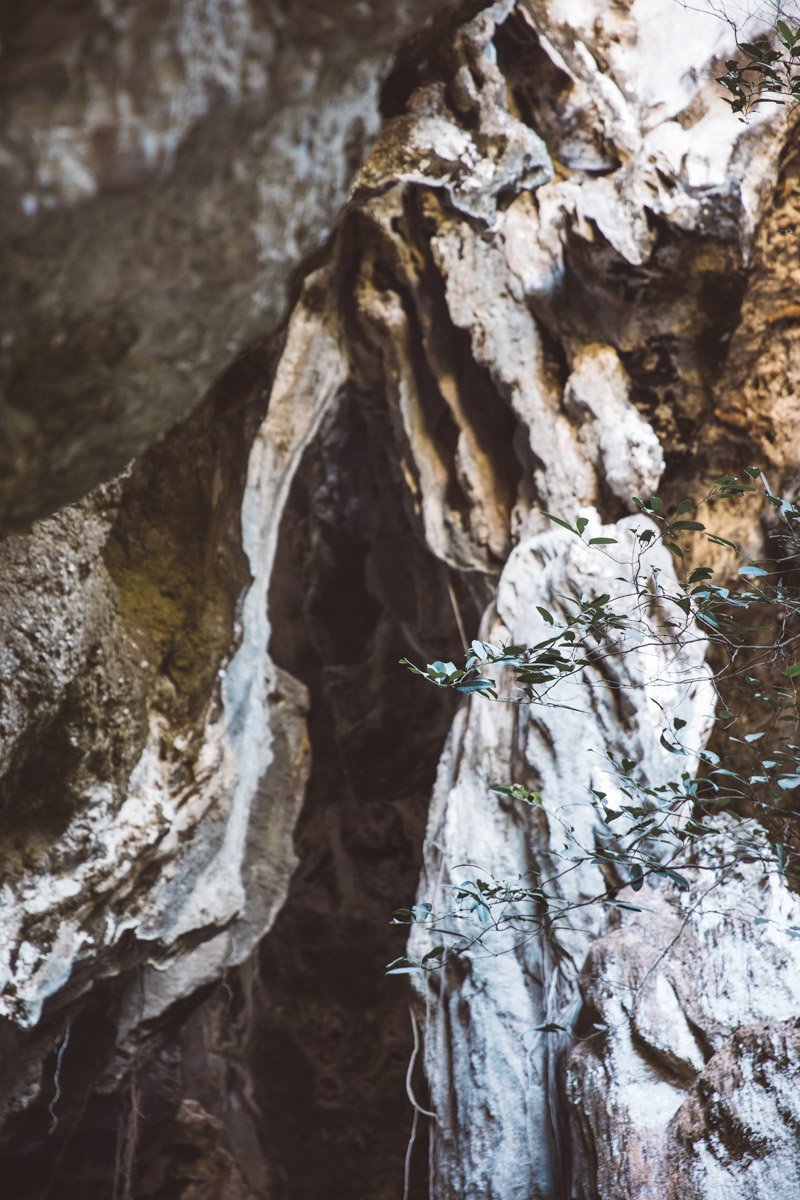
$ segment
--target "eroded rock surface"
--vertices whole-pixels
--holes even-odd
[[[474,699],[457,712],[397,669],[398,658],[452,657],[479,631],[534,639],[571,586],[619,587],[613,568],[549,526],[541,512],[584,513],[598,533],[626,534],[632,495],[658,489],[669,500],[749,461],[768,462],[776,489],[793,481],[798,429],[790,232],[797,200],[796,162],[781,115],[739,126],[709,83],[731,43],[727,27],[704,14],[643,0],[625,8],[502,0],[461,25],[410,41],[380,90],[393,45],[428,12],[417,5],[351,5],[332,18],[324,5],[103,5],[103,19],[85,5],[2,11],[6,61],[7,382],[1,487],[8,520],[18,526],[70,498],[80,501],[2,543],[0,672],[1,1155],[16,1198],[302,1200],[349,1191],[373,1200],[398,1194],[412,1121],[404,1085],[412,1038],[405,984],[381,971],[404,947],[388,916],[415,893],[428,901],[468,867],[497,877],[555,868],[564,811],[590,842],[598,826],[585,786],[609,781],[594,750],[630,753],[654,781],[671,766],[659,739],[657,700],[705,737],[711,701],[701,652],[660,665],[634,653],[617,699],[618,676],[588,677],[575,708],[531,713]],[[590,906],[553,940],[530,938],[498,958],[468,954],[416,997],[425,1048],[408,1082],[422,1104],[408,1161],[410,1196],[466,1200],[796,1196],[796,945],[741,913],[796,920],[795,900],[743,868],[721,916],[714,902],[689,913],[663,883],[650,920]],[[332,226],[352,179],[349,201],[313,269],[303,269],[285,329],[265,343],[286,302],[288,275]],[[487,790],[510,777],[542,791],[545,809],[525,815]],[[597,865],[564,876],[564,899],[585,900],[604,885]],[[141,454],[146,441],[201,400],[195,414]],[[736,534],[757,547],[762,531],[739,518]]]
[[[571,1158],[571,1196],[704,1196],[767,1196],[781,1177],[788,1196],[797,1190],[796,1150],[799,1127],[794,1093],[800,965],[798,946],[784,931],[796,919],[797,906],[776,875],[766,879],[761,864],[742,864],[726,872],[721,885],[710,872],[715,848],[707,847],[702,870],[687,868],[698,894],[690,903],[679,894],[647,891],[643,915],[625,920],[623,926],[594,942],[581,978],[581,1009],[576,1020],[577,1040],[566,1061],[565,1078]],[[620,896],[630,902],[637,895],[627,889]],[[727,857],[719,846],[720,863]]]
[[[345,2],[333,13],[316,0],[297,4],[171,0],[166,3],[37,3],[3,5],[0,24],[3,69],[0,174],[3,326],[0,345],[0,529],[23,528],[118,472],[160,432],[191,411],[242,349],[284,317],[291,271],[323,243],[380,120],[378,101],[382,77],[400,40],[453,5]]]
[[[571,580],[614,591],[590,563],[571,561],[567,542],[556,553],[566,572],[560,583],[550,577],[545,539],[538,550],[536,506],[567,515],[593,504],[609,522],[619,517],[630,495],[656,489],[663,465],[654,432],[666,457],[668,494],[681,478],[704,479],[728,462],[763,454],[786,483],[796,462],[794,376],[768,367],[767,297],[791,286],[765,247],[787,234],[779,214],[792,210],[793,157],[785,159],[782,184],[757,240],[754,236],[778,163],[777,129],[736,132],[717,124],[718,99],[703,81],[699,60],[719,52],[718,32],[690,16],[680,43],[654,72],[647,25],[618,27],[605,11],[576,41],[573,12],[563,25],[553,7],[520,4],[496,37],[500,63],[508,65],[515,100],[547,140],[561,176],[509,204],[478,236],[461,221],[440,222],[432,241],[453,321],[470,332],[471,348],[505,396],[514,379],[515,351],[522,347],[529,404],[519,412],[530,431],[534,503],[514,510],[523,533],[501,576],[495,609],[512,641],[546,636],[536,605],[555,611]],[[653,971],[659,1041],[655,1049],[628,1014],[595,1050],[595,1070],[583,1076],[587,1060],[552,1032],[536,1033],[537,1025],[559,1024],[586,1037],[593,1024],[577,1014],[578,970],[607,919],[597,916],[541,945],[532,934],[513,952],[496,938],[422,989],[427,1033],[426,1063],[436,1121],[432,1134],[434,1194],[482,1197],[657,1197],[685,1185],[700,1195],[755,1195],[765,1184],[770,1142],[758,1142],[759,1112],[775,1126],[775,1154],[788,1157],[797,1132],[791,1104],[776,1121],[764,1080],[744,1067],[719,1109],[721,1125],[742,1126],[738,1172],[697,1104],[680,1107],[692,1080],[702,1092],[703,1047],[718,1046],[702,1021],[670,1020],[670,934],[639,923],[630,933],[609,936],[626,966],[609,973],[590,964],[584,1011],[601,1023],[640,954],[665,953],[664,969]],[[582,845],[593,841],[585,803],[588,785],[610,787],[597,773],[597,752],[629,753],[652,781],[671,768],[653,735],[659,720],[646,695],[654,664],[642,664],[641,684],[621,706],[584,696],[584,722],[566,712],[510,718],[473,699],[454,727],[434,792],[420,900],[447,912],[450,882],[555,875],[560,819],[580,828]],[[770,980],[781,977],[784,1019],[790,1019],[800,997],[797,964],[785,941],[770,951],[753,919],[770,904],[755,882],[744,916],[733,886],[722,906],[728,917],[709,934],[723,963],[734,963],[740,990],[728,1011],[725,1038],[764,1019]],[[488,786],[511,778],[541,792],[557,818],[531,823],[499,807]],[[559,117],[577,106],[583,142],[546,112],[533,64],[561,82]],[[735,387],[747,376],[751,414],[700,435],[717,404],[742,405]],[[694,1119],[701,1149],[674,1185],[673,1115],[684,1148]],[[691,698],[680,690],[664,706],[672,716],[681,693],[700,732],[710,713],[708,693]],[[566,879],[578,902],[603,887],[585,868]],[[721,990],[695,971],[679,1003]],[[781,361],[792,362],[792,322],[789,298],[778,309],[787,325]],[[529,350],[543,343],[560,370],[546,373]],[[410,944],[416,958],[441,939],[417,930]],[[563,1062],[576,1100],[568,1118],[562,1110]],[[528,76],[513,67],[528,31]],[[746,267],[755,252],[756,266],[738,318]],[[755,384],[747,367],[761,355],[763,383]],[[761,164],[745,179],[740,164],[753,153]],[[784,898],[783,926],[797,917],[796,906]],[[746,948],[754,935],[760,949],[750,958]],[[790,1051],[774,1049],[774,1057],[788,1064]],[[481,286],[494,280],[488,304]],[[607,532],[622,536],[620,520]]]

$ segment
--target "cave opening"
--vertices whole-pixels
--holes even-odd
[[[286,903],[259,950],[257,1001],[250,1051],[267,1137],[284,1176],[284,1200],[313,1200],[322,1195],[349,1195],[379,1200],[400,1194],[412,1116],[404,1086],[412,1045],[408,985],[404,979],[384,977],[385,964],[404,952],[405,928],[390,925],[392,911],[413,901],[419,872],[428,801],[438,758],[453,714],[453,705],[419,687],[397,660],[461,652],[460,639],[448,588],[449,569],[433,558],[409,522],[392,457],[385,412],[369,393],[351,389],[308,452],[295,480],[282,528],[270,605],[273,658],[308,687],[312,769],[304,807],[295,836],[299,860]],[[427,1197],[426,1133],[420,1127],[413,1152],[410,1197]],[[469,587],[455,575],[450,582],[467,629],[475,627],[479,610]]]

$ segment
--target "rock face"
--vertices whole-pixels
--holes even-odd
[[[589,905],[552,936],[484,944],[411,990],[381,972],[405,947],[388,916],[414,897],[437,904],[460,879],[557,872],[565,820],[590,844],[599,830],[585,790],[608,783],[597,750],[629,755],[652,783],[672,770],[659,736],[661,704],[703,742],[713,702],[701,643],[662,664],[642,649],[619,675],[587,676],[568,709],[525,710],[474,698],[458,709],[396,667],[398,658],[455,657],[475,634],[534,640],[569,589],[619,590],[614,567],[547,523],[541,512],[583,513],[597,533],[625,534],[633,493],[675,498],[744,463],[764,462],[775,488],[794,486],[798,431],[793,229],[798,163],[785,117],[737,124],[710,81],[732,45],[724,22],[652,0],[614,8],[520,0],[448,9],[391,55],[429,12],[422,3],[327,5],[86,3],[3,7],[4,339],[0,490],[6,529],[0,576],[0,1163],[15,1199],[263,1200],[399,1194],[441,1200],[629,1200],[799,1197],[797,1084],[800,960],[779,926],[800,922],[795,899],[748,863],[696,905],[663,883],[640,914]],[[562,898],[581,903],[604,886],[597,863],[563,875]],[[488,790],[510,778],[541,791],[545,806],[528,815]],[[756,548],[762,532],[742,519],[735,534]],[[433,935],[418,926],[411,947],[424,953]],[[702,879],[718,851],[684,869]]]
[[[796,1150],[799,1127],[791,1080],[795,1076],[799,951],[783,931],[798,911],[779,883],[765,882],[762,869],[750,865],[725,874],[722,911],[719,888],[702,889],[700,901],[688,905],[676,896],[646,898],[647,913],[594,942],[581,979],[582,1010],[575,1026],[585,1034],[568,1057],[565,1072],[567,1127],[572,1158],[570,1195],[583,1198],[598,1195],[677,1196],[767,1195],[784,1187],[790,1196],[797,1190]],[[593,1022],[605,1028],[587,1036]],[[776,922],[772,927],[755,924],[758,919]]]
[[[420,899],[438,912],[452,910],[449,885],[479,878],[494,880],[550,879],[549,894],[572,907],[545,938],[523,924],[507,933],[489,930],[476,950],[451,965],[451,985],[435,976],[423,994],[427,1019],[426,1061],[437,1118],[434,1195],[557,1196],[564,1148],[557,1129],[560,1058],[547,1025],[571,1029],[576,1019],[576,970],[603,933],[610,909],[585,903],[605,890],[604,865],[569,864],[569,852],[577,846],[599,847],[600,823],[587,788],[602,788],[612,809],[622,799],[604,754],[631,756],[655,785],[673,778],[671,756],[660,743],[659,705],[686,721],[687,744],[704,744],[712,698],[697,643],[686,661],[654,663],[648,646],[554,691],[555,706],[517,710],[475,698],[455,725],[441,763],[429,819],[428,852]],[[529,599],[530,590],[557,622],[567,618],[569,581],[579,578],[596,594],[608,591],[622,598],[627,588],[616,579],[620,568],[560,530],[521,539],[510,556],[499,583],[488,641],[532,644],[547,636],[547,625]],[[578,1121],[589,1119],[590,1101],[605,1115],[611,1086],[621,1087],[629,1064],[622,1053],[604,1081],[605,1060],[575,1105]],[[511,804],[500,805],[491,785],[511,779],[538,790],[546,802],[530,821]],[[592,1197],[598,1189],[589,1169],[600,1130],[595,1126],[590,1137],[589,1159],[576,1173]],[[418,926],[411,947],[420,955],[441,939],[439,921],[436,935]],[[621,1003],[631,985],[602,975],[597,986]],[[592,529],[594,537],[622,532],[632,519]],[[625,697],[616,713],[606,699],[620,686]],[[618,1169],[610,1173],[610,1194],[624,1185]],[[622,1120],[610,1123],[609,1130],[626,1142]],[[601,1013],[597,1018],[616,1030],[619,1017]],[[668,551],[657,564],[666,576],[671,572]],[[639,931],[648,950],[653,948],[652,929]],[[656,955],[670,942],[667,936],[655,939]],[[583,1004],[594,1011],[598,1003],[588,994]]]
[[[236,0],[170,0],[167,4],[94,0],[53,4],[3,4],[0,20],[3,67],[0,171],[3,327],[0,342],[0,529],[21,528],[116,474],[158,434],[190,411],[244,347],[273,329],[285,312],[291,272],[323,242],[379,122],[379,85],[395,47],[431,15],[431,6],[412,0],[395,4],[347,2],[333,15],[317,0],[292,5]]]

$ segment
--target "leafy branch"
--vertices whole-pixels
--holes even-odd
[[[663,749],[687,765],[666,783],[649,784],[633,759],[607,753],[608,770],[616,779],[615,797],[588,787],[586,801],[595,811],[592,845],[583,845],[563,813],[573,803],[552,808],[539,793],[518,783],[498,783],[490,789],[502,802],[542,809],[565,830],[566,851],[548,853],[564,865],[548,878],[486,879],[481,875],[453,883],[448,911],[437,914],[429,902],[396,913],[397,924],[425,924],[437,944],[417,963],[403,957],[388,967],[391,972],[436,968],[450,956],[484,943],[487,931],[553,929],[578,908],[600,903],[639,912],[644,906],[618,897],[623,886],[637,892],[664,879],[687,893],[693,885],[679,867],[688,858],[694,870],[725,872],[739,861],[755,861],[793,887],[800,885],[799,811],[791,803],[800,789],[800,660],[800,591],[793,568],[800,562],[800,509],[773,494],[759,468],[748,468],[743,478],[722,475],[701,500],[685,499],[668,511],[659,496],[634,501],[646,524],[629,529],[627,549],[620,538],[586,536],[590,521],[544,513],[549,520],[622,569],[620,595],[577,593],[559,597],[566,616],[560,620],[544,606],[536,609],[549,635],[530,645],[473,641],[462,666],[440,660],[421,668],[404,659],[402,664],[430,684],[488,700],[560,707],[559,690],[565,679],[580,677],[592,688],[636,686],[621,673],[597,672],[604,663],[643,648],[657,648],[670,664],[673,682],[688,643],[703,642],[714,665],[713,684],[717,699],[709,745],[690,745],[685,740],[687,722],[676,716],[666,720],[659,739]],[[759,504],[774,516],[767,558],[743,562],[735,544],[698,520],[704,509],[739,501]],[[600,868],[607,887],[578,903],[564,899],[558,887],[563,877],[588,862]],[[739,558],[735,573],[696,562],[703,543],[720,546]],[[696,846],[713,836],[718,851],[712,864],[704,866]],[[660,568],[655,552],[660,543],[672,555],[675,573]],[[796,938],[800,930],[792,925],[785,932]]]
[[[800,100],[800,24],[793,30],[785,20],[778,20],[776,24],[777,48],[764,43],[736,42],[741,58],[727,60],[725,73],[716,80],[730,93],[724,100],[745,121],[754,108],[763,103],[782,105]]]

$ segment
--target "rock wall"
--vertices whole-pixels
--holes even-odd
[[[1,356],[0,528],[19,529],[116,474],[157,435],[190,411],[242,350],[282,320],[295,269],[323,242],[379,123],[378,95],[382,76],[399,41],[435,17],[448,19],[454,4],[346,2],[333,14],[318,0],[291,5],[232,0],[42,2],[3,4],[0,19],[3,62],[0,187],[3,247]]]
[[[393,52],[428,12],[423,5],[354,5],[332,18],[324,5],[88,3],[2,7],[6,320],[0,486],[7,537],[0,546],[0,1047],[0,1161],[14,1197],[260,1200],[402,1194],[464,1200],[798,1196],[796,1074],[800,963],[793,943],[751,920],[755,912],[796,921],[795,900],[744,865],[719,896],[693,906],[663,886],[644,916],[587,908],[556,937],[469,954],[412,990],[382,967],[405,949],[392,909],[442,895],[467,863],[496,878],[554,866],[564,814],[591,841],[594,817],[581,802],[605,747],[636,757],[652,781],[669,771],[654,717],[658,700],[705,737],[712,704],[701,650],[672,665],[657,696],[646,654],[628,660],[629,700],[615,704],[590,675],[575,707],[528,712],[475,699],[457,709],[398,669],[398,658],[454,657],[478,631],[532,639],[564,590],[587,576],[607,591],[617,584],[540,515],[579,510],[605,531],[625,529],[633,493],[679,498],[718,474],[758,460],[776,487],[793,486],[798,455],[793,235],[798,163],[785,113],[737,124],[712,81],[731,46],[729,28],[710,15],[645,0],[621,7],[522,0],[447,9]],[[510,776],[543,792],[545,809],[528,818],[487,790]],[[564,897],[581,900],[598,889],[597,866],[565,876]],[[735,533],[756,548],[763,531],[741,519]],[[420,1027],[425,1051],[408,1063]]]

